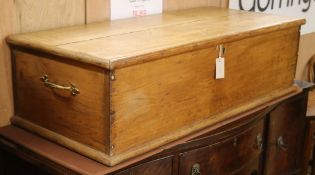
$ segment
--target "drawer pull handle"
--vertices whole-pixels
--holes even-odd
[[[256,145],[259,150],[262,150],[263,148],[263,140],[262,135],[263,134],[259,133],[256,138]]]
[[[53,83],[49,81],[48,77],[49,76],[45,74],[40,78],[41,80],[44,84],[44,85],[53,89],[58,89],[70,91],[71,95],[75,96],[79,94],[80,94],[80,93],[79,89],[75,87],[76,86],[71,83],[70,82],[70,86],[64,86]]]
[[[278,136],[277,143],[277,148],[278,148],[284,151],[287,151],[288,148],[287,143],[286,145],[282,136],[280,136],[279,138]]]
[[[238,139],[236,138],[234,138],[233,143],[233,147],[236,147],[238,143]]]
[[[194,164],[192,168],[191,175],[201,175],[200,168],[200,164],[196,163],[197,164]]]

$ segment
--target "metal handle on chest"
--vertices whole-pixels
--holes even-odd
[[[74,84],[70,83],[70,86],[64,86],[53,83],[49,81],[48,77],[49,76],[45,74],[40,78],[41,80],[44,84],[44,85],[53,89],[58,89],[70,91],[71,95],[75,96],[81,93],[80,92],[79,90]]]
[[[221,45],[218,45],[216,49],[219,50],[219,58],[221,58],[225,57],[226,48],[225,48],[223,44],[219,44]]]
[[[200,164],[196,163],[197,164],[194,164],[192,168],[191,175],[201,175],[200,168]]]
[[[262,135],[263,134],[259,133],[256,138],[256,145],[258,150],[262,150],[263,148],[263,140]]]
[[[277,148],[282,149],[280,150],[286,151],[288,149],[288,145],[287,144],[286,145],[282,136],[280,136],[279,138],[278,136],[277,143]]]

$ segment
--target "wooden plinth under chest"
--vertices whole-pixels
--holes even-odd
[[[13,35],[7,39],[12,49],[14,82],[15,114],[11,122],[39,134],[100,162],[111,166],[164,145],[201,129],[218,123],[277,98],[298,90],[293,84],[296,66],[300,26],[305,20],[209,7],[172,12],[158,15],[78,26],[26,34]],[[225,47],[225,79],[215,79],[215,64],[220,50]]]

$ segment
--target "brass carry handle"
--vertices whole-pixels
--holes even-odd
[[[74,84],[70,83],[70,86],[64,86],[53,83],[49,81],[48,77],[49,76],[45,74],[40,78],[41,80],[44,84],[44,85],[53,89],[58,89],[70,91],[71,95],[75,96],[81,93],[80,92],[79,90]]]
[[[287,143],[286,145],[282,136],[280,136],[279,138],[278,136],[277,143],[277,148],[283,150],[283,151],[287,151],[288,148]]]

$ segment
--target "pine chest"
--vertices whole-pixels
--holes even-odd
[[[169,143],[208,126],[213,125],[296,90],[293,81],[295,74],[300,32],[300,27],[306,20],[269,15],[208,7],[166,13],[158,15],[106,22],[11,36],[7,40],[10,44],[12,52],[15,107],[15,114],[12,118],[12,123],[29,130],[107,165],[111,166]],[[216,79],[215,75],[217,71],[224,72],[224,78]],[[224,58],[224,64],[218,64],[218,57]]]

